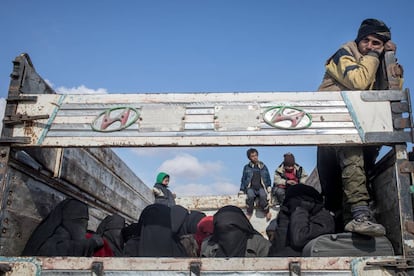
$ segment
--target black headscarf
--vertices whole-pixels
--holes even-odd
[[[292,185],[287,188],[285,199],[282,206],[286,206],[292,213],[295,209],[302,204],[302,201],[306,201],[311,203],[318,208],[317,212],[323,205],[323,198],[321,194],[317,190],[311,186],[303,184],[295,184],[297,185]]]
[[[188,231],[184,223],[187,219],[189,215],[189,213],[187,209],[180,205],[175,205],[170,207],[171,209],[171,229],[173,233],[174,236],[178,237],[182,235],[188,234]]]
[[[189,210],[180,205],[176,205],[171,207],[172,227],[173,232],[179,237],[183,235],[194,234],[197,232],[197,224],[202,218],[206,216],[203,212],[201,212],[194,210]]]
[[[33,232],[26,245],[22,253],[23,256],[35,256],[40,254],[49,256],[62,255],[74,255],[73,252],[85,252],[85,248],[77,251],[77,248],[70,248],[78,246],[84,247],[91,243],[85,238],[87,227],[87,222],[89,217],[88,212],[88,207],[86,204],[75,199],[68,198],[59,203],[37,227]],[[60,246],[59,250],[56,250],[57,245],[51,244],[40,250],[44,244],[54,236],[56,241],[66,241],[65,245]],[[86,248],[87,254],[92,253]],[[68,241],[74,241],[71,245]],[[84,245],[80,245],[84,242]]]
[[[184,249],[175,235],[172,229],[171,208],[162,204],[149,204],[142,212],[138,224],[140,224],[141,230],[139,242],[139,255],[143,257],[185,257],[186,254]]]
[[[358,43],[365,37],[369,35],[373,35],[384,42],[384,43],[391,39],[391,35],[390,30],[385,23],[379,20],[375,19],[365,19],[361,24],[357,34],[356,43]]]
[[[188,233],[195,234],[197,231],[197,226],[201,219],[205,217],[206,215],[205,213],[198,211],[194,210],[190,210],[190,213],[185,223],[188,230]]]
[[[96,232],[105,238],[109,244],[114,254],[114,256],[118,257],[123,256],[123,239],[121,234],[121,230],[125,227],[125,219],[117,214],[113,215],[108,215],[99,225]]]
[[[121,232],[123,239],[125,243],[124,244],[123,255],[126,257],[138,257],[139,255],[139,242],[141,229],[139,224],[137,223],[133,223],[123,228]]]
[[[242,210],[238,207],[229,205],[219,209],[213,217],[214,230],[210,241],[218,244],[219,248],[216,254],[217,257],[244,257],[246,253],[247,241],[249,238],[258,233],[253,227]]]

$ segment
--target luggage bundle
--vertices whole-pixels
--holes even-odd
[[[346,233],[328,234],[322,235],[308,242],[303,249],[302,254],[303,257],[318,257],[355,256],[394,256],[394,251],[391,242],[385,236],[379,237],[373,237],[362,235],[355,233],[348,232]]]

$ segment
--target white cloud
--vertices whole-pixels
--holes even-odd
[[[186,153],[178,154],[175,158],[168,160],[164,161],[158,170],[168,172],[172,178],[197,179],[206,176],[213,176],[222,170],[223,165],[221,161],[213,162],[201,162],[195,157],[191,155]]]
[[[62,86],[56,88],[53,86],[55,86],[50,80],[46,79],[45,78],[45,82],[52,88],[53,88],[56,93],[63,94],[108,94],[108,93],[107,89],[103,88],[93,89],[86,87],[85,85],[81,85],[77,87],[74,87],[70,88]]]
[[[107,94],[108,92],[107,90],[103,88],[99,88],[95,90],[93,89],[88,88],[84,85],[79,85],[81,86],[69,88],[65,87],[62,86],[55,89],[56,92],[60,94]]]

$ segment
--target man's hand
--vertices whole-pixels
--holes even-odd
[[[392,51],[396,52],[397,48],[396,44],[392,41],[391,40],[387,41],[384,45],[384,51]]]

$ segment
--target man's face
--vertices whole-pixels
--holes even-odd
[[[384,42],[372,35],[369,35],[364,38],[358,43],[358,49],[361,53],[361,54],[365,55],[370,51],[375,51],[379,53],[381,53],[383,50],[384,46]]]
[[[249,159],[252,163],[256,164],[258,161],[258,154],[255,152],[254,152],[249,155]]]

